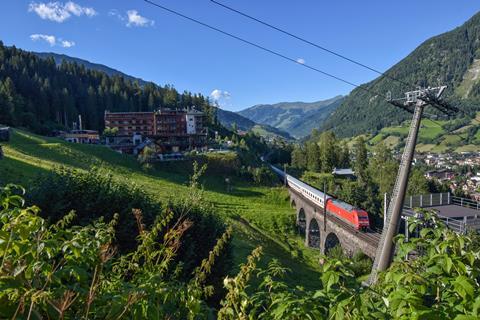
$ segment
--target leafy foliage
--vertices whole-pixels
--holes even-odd
[[[214,289],[207,281],[217,260],[224,251],[232,230],[227,230],[219,239],[208,256],[195,268],[189,281],[183,281],[178,277],[179,267],[173,261],[181,246],[189,245],[182,238],[192,225],[191,220],[183,219],[169,227],[174,215],[166,209],[148,229],[143,223],[141,211],[137,210],[135,216],[139,232],[137,248],[129,253],[119,254],[114,246],[115,226],[119,223],[117,214],[109,223],[101,219],[85,226],[71,225],[75,215],[71,212],[53,225],[38,216],[38,207],[25,207],[22,197],[23,189],[11,185],[0,190],[0,314],[9,318],[51,318],[130,319],[151,318],[198,319],[213,318],[216,314],[219,319],[476,319],[480,314],[480,243],[478,234],[460,235],[450,230],[433,214],[423,211],[422,218],[409,221],[411,230],[420,230],[420,237],[407,239],[401,235],[397,236],[397,254],[391,267],[379,275],[379,280],[375,286],[365,288],[357,278],[369,267],[358,268],[359,257],[349,260],[337,253],[321,259],[322,266],[321,289],[313,290],[289,286],[283,279],[290,271],[273,259],[265,270],[257,267],[263,251],[260,247],[254,250],[236,276],[224,278],[224,284],[226,291],[218,311],[207,306],[206,299],[213,294]],[[405,262],[405,256],[412,257]]]
[[[179,247],[176,257],[177,262],[181,262],[183,270],[180,274],[184,277],[188,277],[213,246],[218,238],[225,230],[224,222],[219,217],[212,214],[212,208],[208,207],[201,199],[198,178],[205,171],[204,167],[194,171],[188,197],[169,200],[162,204],[144,192],[140,186],[122,183],[114,179],[112,175],[106,173],[99,169],[93,169],[86,173],[69,169],[61,168],[40,177],[37,181],[29,198],[29,202],[34,203],[42,208],[40,215],[53,223],[63,219],[65,212],[75,211],[75,217],[71,222],[80,225],[89,225],[102,216],[107,222],[117,215],[118,222],[115,228],[115,236],[113,242],[120,253],[132,252],[137,247],[138,227],[138,221],[132,218],[132,213],[139,209],[142,213],[142,224],[147,228],[151,227],[155,220],[167,210],[172,213],[172,221],[187,219],[194,224],[183,233],[183,239],[190,245]],[[230,253],[226,252],[217,270],[221,274],[230,268]]]

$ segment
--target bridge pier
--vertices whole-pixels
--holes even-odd
[[[361,251],[371,258],[374,258],[378,241],[378,234],[368,234],[357,230],[352,226],[340,219],[329,215],[324,228],[324,218],[323,209],[319,207],[293,190],[289,189],[290,198],[292,205],[294,202],[296,209],[296,221],[299,232],[304,236],[305,242],[305,246],[317,249],[323,254],[329,251],[336,245],[340,245],[343,251],[348,255],[352,255],[357,252]]]

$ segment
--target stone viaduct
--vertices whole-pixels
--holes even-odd
[[[305,245],[314,248],[318,248],[322,253],[326,253],[335,246],[340,245],[344,252],[348,255],[352,255],[360,251],[373,259],[375,256],[376,249],[381,235],[377,233],[359,231],[349,224],[327,212],[326,219],[323,209],[309,200],[305,198],[300,194],[296,193],[293,189],[289,188],[290,199],[292,207],[296,208],[296,221],[300,232],[305,235]]]

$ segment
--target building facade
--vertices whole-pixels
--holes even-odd
[[[90,144],[98,144],[100,141],[99,135],[98,131],[92,130],[73,130],[64,134],[64,139],[69,142],[75,143]]]
[[[157,147],[158,152],[163,153],[176,152],[205,146],[207,141],[207,131],[204,113],[194,109],[187,110],[180,110],[162,109],[152,112],[105,112],[105,128],[113,129],[117,130],[116,134],[117,139],[110,138],[111,141],[118,140],[119,136],[127,138],[136,135],[140,135],[144,138],[150,139]],[[123,145],[122,151],[126,149]],[[109,145],[114,148],[114,144]]]
[[[112,112],[105,111],[105,128],[118,128],[118,135],[123,136],[121,135],[129,136],[137,133],[143,136],[150,136],[155,134],[155,116],[154,112]]]

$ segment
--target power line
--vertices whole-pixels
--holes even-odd
[[[360,85],[354,83],[332,74],[315,67],[309,65],[305,63],[300,62],[295,59],[273,50],[258,44],[250,41],[218,28],[196,19],[188,16],[179,12],[149,0],[144,0],[145,2],[157,7],[163,10],[198,24],[215,31],[239,41],[279,57],[324,75],[365,91],[375,96],[380,96],[386,99],[386,96]]]
[[[415,86],[397,78],[391,76],[385,73],[358,61],[341,54],[304,38],[279,27],[273,25],[258,18],[252,16],[246,13],[234,8],[215,0],[210,0],[211,2],[228,10],[238,14],[256,22],[293,38],[324,51],[345,60],[369,70],[374,72],[382,76],[390,79],[397,82],[409,87],[411,86],[415,87]],[[472,119],[480,124],[480,120]]]
[[[388,100],[387,96],[349,81],[320,69],[298,61],[281,53],[278,52],[225,31],[206,23],[154,2],[147,0],[143,0],[147,3],[175,15],[195,23],[239,41],[276,56],[324,75],[364,91],[375,96],[379,96]],[[409,84],[389,76],[379,71],[336,53],[331,50],[331,53],[354,63],[371,70],[384,76],[396,81],[401,82],[406,85],[410,85]],[[440,127],[442,127],[441,124],[431,119],[428,119]],[[276,27],[267,24],[260,21],[257,21],[271,27],[276,29]],[[328,49],[318,46],[321,49],[330,52]],[[223,6],[221,3],[211,0],[213,2]],[[307,42],[309,41],[301,38],[298,39]],[[278,29],[282,32],[289,34],[288,32]],[[454,133],[456,135],[462,139],[464,138]],[[246,16],[248,15],[238,12],[241,14]],[[255,18],[248,16],[250,18],[256,20]],[[296,36],[290,35],[296,38]]]
[[[382,76],[398,82],[410,88],[412,85],[406,82],[388,75],[385,73],[346,56],[313,42],[297,35],[266,22],[236,9],[214,0],[210,0],[211,2],[228,10],[243,16],[254,21],[270,28],[305,43],[338,57],[345,60],[362,67],[374,72]]]

